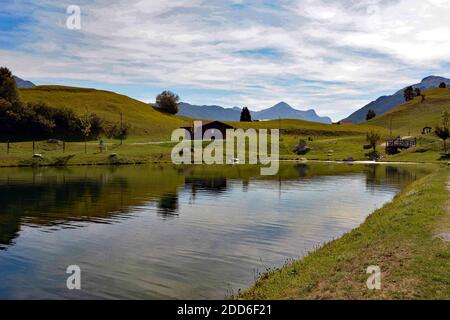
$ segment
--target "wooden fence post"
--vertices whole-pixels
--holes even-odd
[[[64,140],[63,142],[63,153],[65,153],[66,146],[66,142]]]
[[[7,154],[9,154],[10,148],[10,142],[8,139],[7,144]]]
[[[35,154],[35,142],[33,139],[32,145],[33,155]]]

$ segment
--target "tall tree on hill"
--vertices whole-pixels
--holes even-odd
[[[8,68],[4,67],[0,67],[0,99],[4,99],[9,102],[11,103],[15,103],[20,101],[20,97],[18,89],[15,81],[11,72]]]
[[[413,100],[415,95],[414,90],[412,86],[410,86],[404,89],[404,95],[405,101],[408,101]]]
[[[419,88],[415,88],[414,91],[414,95],[417,97],[421,96],[421,89]]]
[[[178,106],[179,100],[180,100],[178,95],[170,91],[165,90],[156,97],[156,103],[159,109],[165,113],[174,114],[178,113],[179,109]]]
[[[447,87],[445,82],[441,82],[443,83],[440,83],[439,88],[446,88]]]
[[[372,130],[372,131],[366,133],[366,140],[373,149],[374,154],[375,153],[377,144],[381,139],[381,138],[380,134]]]
[[[241,122],[250,122],[252,121],[250,112],[248,108],[244,106],[241,112],[240,119]]]
[[[376,117],[376,114],[374,110],[373,109],[369,109],[366,116],[366,120],[369,120]]]

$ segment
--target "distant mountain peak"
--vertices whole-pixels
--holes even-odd
[[[284,109],[295,109],[293,108],[287,103],[283,101],[282,101],[278,103],[271,107],[271,108]]]
[[[422,79],[421,83],[425,82],[436,81],[447,81],[449,80],[445,78],[440,76],[439,76],[432,75],[428,76]]]
[[[35,86],[35,84],[29,81],[25,80],[22,79],[16,76],[13,76],[13,78],[15,81],[18,88],[30,88]]]

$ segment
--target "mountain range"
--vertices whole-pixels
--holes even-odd
[[[324,123],[330,123],[333,121],[328,117],[321,117],[312,109],[304,111],[293,108],[285,102],[280,102],[269,108],[258,111],[250,111],[253,120],[262,120],[285,119],[296,119]],[[201,106],[197,105],[193,105],[183,102],[179,103],[179,110],[178,115],[194,118],[199,118],[209,120],[234,121],[240,121],[241,108],[237,107],[227,108],[215,105],[205,105]]]
[[[366,116],[369,109],[374,110],[377,116],[379,116],[399,105],[404,103],[405,101],[403,94],[405,87],[399,90],[392,95],[382,96],[359,109],[353,113],[348,117],[342,121],[348,122],[359,123],[366,121]],[[418,88],[422,91],[431,89],[436,88],[443,82],[447,84],[447,87],[450,86],[450,79],[438,76],[428,76],[419,83],[412,85],[413,89]]]

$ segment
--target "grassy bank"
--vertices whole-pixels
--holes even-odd
[[[253,287],[237,297],[243,299],[448,299],[450,292],[450,244],[435,236],[443,232],[450,232],[447,186],[450,170],[445,167],[412,184],[394,198],[394,200],[369,216],[360,227],[327,244],[300,260],[287,265],[275,271],[263,274]],[[382,269],[381,290],[369,290],[366,285],[367,277],[366,270],[369,265],[377,265]]]

